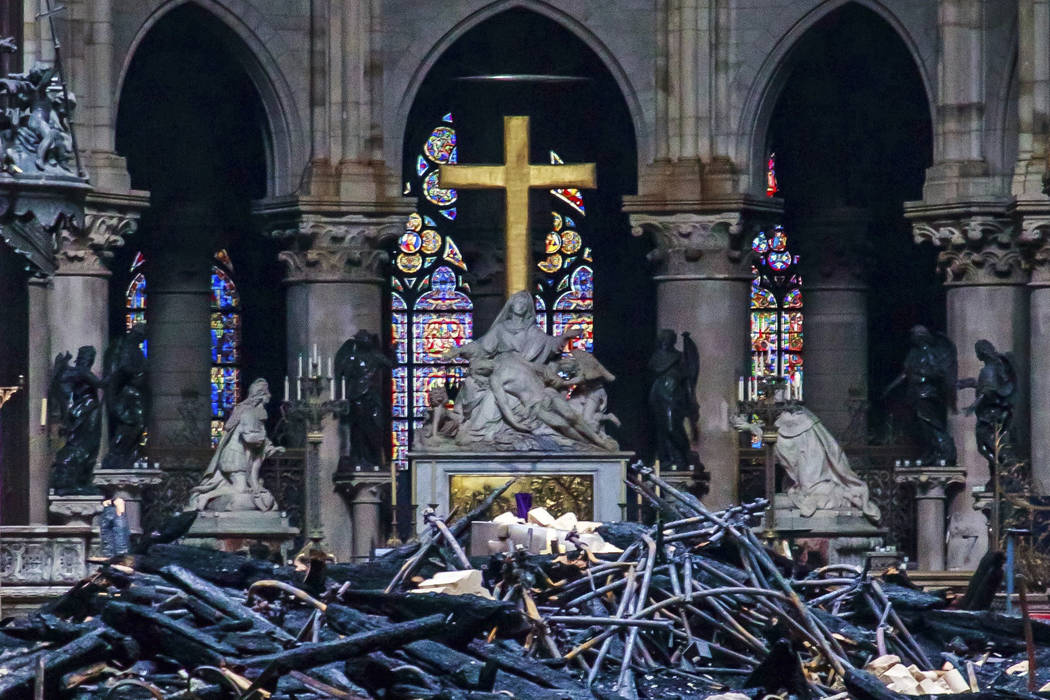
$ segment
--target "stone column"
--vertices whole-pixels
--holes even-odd
[[[1050,218],[1044,217],[1024,219],[1021,241],[1025,245],[1030,276],[1029,286],[1030,358],[1030,456],[1032,487],[1035,494],[1041,496],[1050,496],[1050,354],[1046,350],[1050,345]]]
[[[204,212],[190,213],[151,233],[151,245],[147,251],[147,318],[151,398],[148,427],[151,447],[166,449],[177,448],[206,449],[210,446],[211,392],[210,303],[210,273],[213,250],[214,226]]]
[[[1028,289],[1014,226],[1006,218],[972,215],[954,220],[914,223],[913,231],[916,242],[931,242],[941,248],[937,263],[947,286],[947,333],[957,346],[959,377],[976,377],[982,367],[974,352],[974,344],[981,339],[989,339],[1000,352],[1012,352],[1020,380],[1014,420],[1019,450],[1023,453],[1028,433],[1028,417],[1029,335]],[[966,470],[966,489],[953,498],[949,507],[953,527],[982,533],[966,561],[955,561],[950,551],[947,563],[949,569],[973,569],[987,548],[987,534],[977,521],[985,518],[973,510],[969,491],[986,483],[989,478],[988,463],[978,452],[974,433],[976,420],[961,411],[948,418],[958,450],[958,465]],[[973,401],[972,389],[960,392],[960,408]]]
[[[711,508],[721,508],[736,502],[738,481],[737,433],[729,423],[729,416],[736,411],[737,382],[747,367],[748,303],[751,275],[748,257],[742,254],[743,227],[740,213],[713,214],[631,214],[632,232],[636,235],[651,233],[657,248],[649,256],[656,265],[658,327],[690,333],[698,347],[700,356],[700,379],[696,394],[700,411],[699,439],[693,445],[710,476],[710,491],[704,500]]]
[[[867,242],[869,218],[865,210],[846,207],[818,212],[802,220],[795,230],[787,231],[790,250],[799,252],[803,283],[804,341],[804,394],[807,405],[842,443],[865,442],[867,429],[866,404],[868,394],[868,287],[863,277],[864,252]]]
[[[28,308],[29,330],[27,373],[27,397],[29,404],[27,431],[29,436],[28,449],[28,512],[30,525],[46,525],[48,521],[48,498],[50,471],[53,458],[53,453],[48,439],[46,426],[41,424],[41,405],[48,392],[53,357],[50,333],[48,290],[49,282],[43,278],[30,278],[28,288]]]
[[[964,484],[966,477],[965,470],[957,467],[938,467],[930,465],[920,467],[897,469],[895,475],[897,482],[910,483],[915,486],[917,506],[917,541],[919,569],[923,571],[945,571],[946,557],[945,537],[946,527],[945,513],[946,487],[950,484]]]
[[[267,234],[289,243],[289,248],[278,255],[287,268],[285,280],[287,291],[287,374],[294,378],[298,372],[298,357],[308,358],[316,345],[327,366],[327,358],[334,355],[345,341],[362,329],[385,336],[386,329],[383,323],[383,266],[387,258],[382,248],[387,238],[402,233],[404,219],[400,216],[371,217],[352,213],[338,217],[316,215],[299,211],[292,220],[273,219]],[[307,474],[308,490],[318,489],[314,497],[320,499],[320,524],[327,545],[340,561],[350,559],[355,553],[349,505],[335,490],[333,482],[341,455],[347,452],[341,442],[338,423],[326,418],[316,473]],[[381,526],[377,521],[365,527],[378,532]]]
[[[356,560],[367,559],[377,547],[382,544],[382,532],[380,516],[384,492],[388,491],[389,476],[384,474],[373,474],[358,473],[336,476],[336,487],[350,505],[352,528],[352,557]]]

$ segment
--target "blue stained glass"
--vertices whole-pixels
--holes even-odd
[[[429,216],[424,215],[423,220],[426,226],[430,228],[433,228],[437,226],[436,222]]]
[[[416,165],[417,175],[423,175],[429,167],[427,162],[425,158],[420,154],[417,158]]]
[[[440,210],[441,214],[450,220],[455,220],[457,216],[457,208],[453,207],[452,208]]]
[[[453,117],[451,112],[448,112],[450,113],[446,113],[442,118],[442,122],[443,121],[447,123],[453,123]]]
[[[752,243],[752,249],[757,254],[763,254],[769,250],[769,243],[765,233],[761,231],[755,238]]]
[[[240,304],[239,297],[236,287],[233,282],[225,271],[218,267],[213,267],[211,280],[212,298],[211,304],[213,309],[226,309],[239,307]]]

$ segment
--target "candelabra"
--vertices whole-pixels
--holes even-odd
[[[741,378],[738,393],[738,417],[734,422],[740,430],[746,430],[753,433],[760,432],[764,451],[765,481],[765,496],[769,503],[765,516],[763,537],[771,540],[776,538],[775,505],[776,476],[775,447],[777,440],[776,420],[783,411],[801,404],[801,386],[799,382],[777,374],[745,379]]]
[[[5,405],[7,401],[11,399],[19,390],[24,388],[25,383],[23,374],[18,376],[18,385],[8,386],[0,386],[0,410]]]
[[[299,374],[296,378],[296,401],[290,399],[288,378],[285,379],[286,415],[291,421],[301,421],[305,426],[306,460],[304,475],[305,508],[303,533],[311,537],[323,537],[323,526],[321,520],[321,479],[320,449],[324,439],[322,425],[325,415],[336,417],[348,414],[349,406],[345,398],[345,383],[342,387],[343,398],[336,398],[336,383],[333,374],[332,359],[329,357],[327,374],[323,374],[322,367],[323,363],[314,345],[314,352],[309,361],[307,370],[304,374],[302,355],[299,359]]]

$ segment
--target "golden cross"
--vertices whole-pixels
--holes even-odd
[[[504,165],[440,165],[439,185],[444,188],[479,189],[505,189],[505,294],[508,298],[517,291],[530,289],[531,261],[529,235],[529,188],[594,188],[596,184],[595,163],[546,165],[529,164],[529,116],[504,116]]]

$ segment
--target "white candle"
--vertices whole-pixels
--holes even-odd
[[[744,378],[739,376],[738,383],[738,390],[737,394],[739,403],[744,401]]]
[[[303,373],[303,356],[301,352],[298,356],[298,377],[302,377]]]
[[[289,377],[286,375],[284,379],[284,395],[283,397],[285,401],[290,401],[289,382]]]
[[[336,399],[335,390],[335,385],[334,378],[329,377],[329,389],[330,399]]]
[[[47,423],[47,398],[43,398],[41,401],[40,424],[42,427],[46,427]]]
[[[341,398],[345,400],[346,398],[346,379],[344,376],[341,381]]]
[[[312,361],[319,365],[320,364],[319,360],[318,345],[313,343]]]
[[[300,376],[297,380],[297,388],[296,401],[301,400],[302,380]]]
[[[328,373],[329,377],[334,377],[333,370],[333,358],[331,355],[328,359]],[[333,397],[334,399],[334,394]]]

